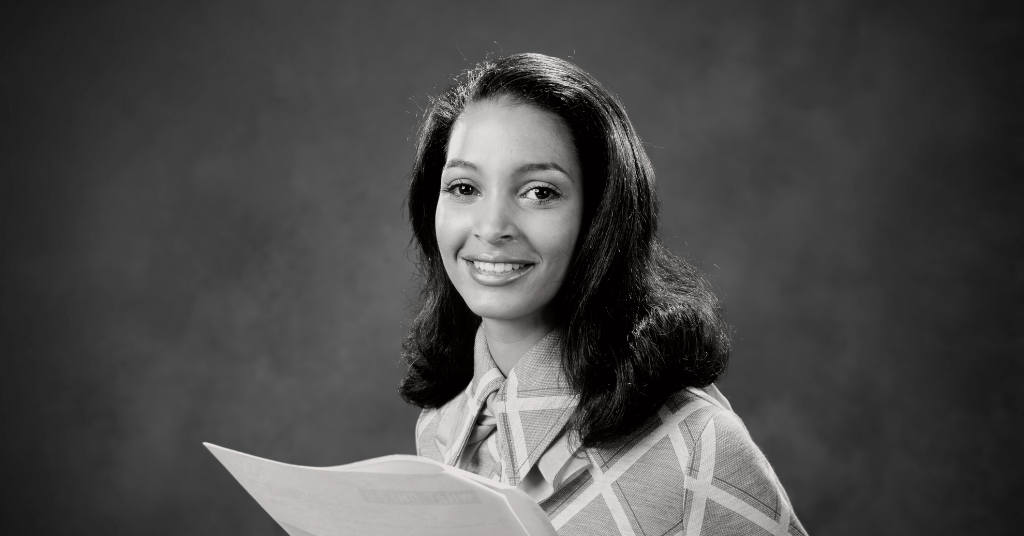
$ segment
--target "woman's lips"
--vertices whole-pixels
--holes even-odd
[[[523,276],[531,270],[534,264],[524,263],[495,263],[479,261],[465,260],[471,276],[476,282],[488,286],[498,286],[507,284]]]
[[[497,263],[478,261],[471,261],[476,269],[488,273],[501,273],[518,270],[524,267],[527,263]]]

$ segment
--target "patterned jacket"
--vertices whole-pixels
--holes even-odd
[[[491,358],[481,327],[476,338],[474,376],[466,390],[440,408],[422,411],[416,429],[418,454],[524,489],[539,502],[560,535],[713,535],[738,534],[805,535],[786,494],[765,457],[751,439],[739,417],[724,404],[701,389],[688,388],[672,395],[655,416],[617,448],[571,449],[565,427],[577,400],[560,373],[559,331],[550,333],[517,362],[506,380]]]

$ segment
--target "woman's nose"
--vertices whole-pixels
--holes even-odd
[[[514,207],[510,207],[505,200],[493,198],[482,203],[478,203],[474,216],[474,235],[485,242],[492,243],[497,243],[514,240],[517,235],[517,229],[514,220]]]

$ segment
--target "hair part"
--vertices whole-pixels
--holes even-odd
[[[463,110],[474,102],[498,99],[534,106],[559,116],[567,126],[579,158],[584,185],[584,216],[573,261],[554,302],[564,331],[561,367],[580,402],[569,422],[570,431],[584,447],[607,446],[628,437],[653,415],[672,393],[689,386],[706,387],[724,372],[731,348],[722,306],[705,278],[692,265],[670,254],[657,239],[658,207],[653,168],[618,98],[582,69],[569,62],[538,54],[517,54],[477,65],[463,74],[455,85],[429,102],[419,129],[408,204],[422,286],[420,305],[402,349],[409,368],[399,392],[410,403],[426,408],[442,406],[466,387],[473,375],[473,340],[481,319],[469,309],[447,276],[437,244],[434,221],[439,185],[451,131]]]

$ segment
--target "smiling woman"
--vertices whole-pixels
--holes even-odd
[[[405,399],[423,408],[416,432],[418,454],[521,488],[544,508],[560,534],[805,534],[777,477],[714,382],[727,364],[730,345],[720,304],[696,269],[668,253],[657,240],[657,205],[652,168],[620,101],[587,73],[569,62],[536,54],[518,54],[477,66],[428,106],[421,128],[409,197],[409,209],[424,282],[421,305],[403,349],[410,368],[400,390]]]
[[[569,268],[582,219],[583,198],[579,162],[566,127],[560,117],[532,106],[501,98],[472,104],[465,109],[452,129],[435,217],[436,237],[446,272],[465,303],[483,322],[492,342],[498,340],[507,344],[491,344],[491,354],[502,373],[507,375],[518,358],[558,324],[553,301]]]

